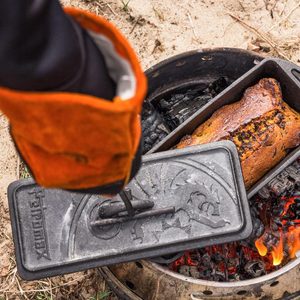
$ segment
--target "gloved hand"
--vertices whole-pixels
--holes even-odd
[[[0,109],[9,118],[12,136],[21,155],[38,183],[42,186],[101,193],[117,193],[138,170],[140,163],[140,142],[141,136],[140,113],[146,89],[146,80],[133,50],[125,39],[112,24],[105,20],[89,13],[72,8],[64,10],[68,17],[62,11],[57,1],[44,0],[40,1],[19,0],[19,9],[12,9],[9,0],[2,0],[0,6],[0,16],[5,15],[0,24]],[[10,31],[3,30],[10,25]]]

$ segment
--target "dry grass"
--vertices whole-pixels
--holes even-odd
[[[21,161],[19,165],[19,178],[21,179],[25,179],[31,177],[30,174],[30,173],[28,169],[23,161]]]
[[[260,44],[267,44],[271,49],[267,51],[269,56],[270,55],[282,58],[287,60],[291,60],[295,52],[299,50],[300,38],[298,35],[287,40],[283,40],[276,38],[269,32],[265,32],[257,28],[253,25],[228,11],[228,15],[248,30],[256,35],[258,39],[255,39],[255,43],[256,43],[258,47],[258,51],[265,52],[266,47],[261,47]],[[300,3],[299,5],[294,9],[300,7]]]
[[[97,300],[106,300],[115,299],[111,292],[108,288],[105,283],[96,270],[89,270],[84,272],[55,277],[37,281],[29,282],[23,281],[18,277],[14,263],[9,273],[6,277],[6,281],[1,284],[2,287],[0,293],[2,299],[29,299],[35,300],[70,299],[79,299],[86,300],[84,299]]]

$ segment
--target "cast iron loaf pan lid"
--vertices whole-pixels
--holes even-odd
[[[133,207],[138,208],[135,215],[131,217],[122,213],[111,215],[112,211],[117,210],[124,205],[119,195],[113,198],[102,196],[82,194],[53,189],[40,188],[33,180],[20,180],[11,184],[8,189],[9,204],[18,270],[21,277],[27,280],[37,279],[112,264],[159,256],[189,249],[240,240],[247,238],[252,233],[252,225],[248,201],[243,181],[237,150],[232,142],[226,141],[164,152],[144,156],[141,170],[128,186],[131,192]],[[142,205],[146,205],[148,209],[141,211]]]
[[[292,63],[285,60],[273,58],[269,58],[262,61],[234,82],[228,87],[184,122],[180,125],[165,138],[151,149],[148,153],[153,153],[168,150],[178,143],[183,136],[190,134],[201,124],[205,122],[214,112],[225,105],[236,102],[241,99],[245,90],[250,87],[256,84],[260,79],[268,77],[274,78],[279,81],[283,95],[283,100],[291,107],[300,113],[300,67]],[[282,170],[298,158],[300,154],[300,145],[292,151],[276,166],[272,169],[252,187],[247,192],[249,199],[253,196],[272,179],[278,175]]]

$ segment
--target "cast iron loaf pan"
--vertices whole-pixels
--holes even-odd
[[[190,134],[201,124],[211,117],[214,112],[225,105],[239,101],[242,97],[245,90],[250,87],[256,84],[260,79],[268,77],[274,78],[279,81],[283,95],[283,100],[291,107],[300,113],[300,67],[287,61],[279,59],[272,58],[270,59],[265,59],[242,76],[227,88],[178,127],[164,139],[151,149],[148,153],[160,152],[168,150],[178,143],[183,136]],[[248,198],[250,198],[254,195],[268,182],[280,173],[283,169],[294,161],[300,154],[300,145],[292,151],[276,166],[272,169],[251,188],[248,191]]]

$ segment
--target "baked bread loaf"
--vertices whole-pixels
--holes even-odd
[[[205,122],[197,128],[191,136],[185,136],[177,146],[176,148],[183,148],[189,146],[208,143],[223,140],[231,140],[237,147],[241,163],[244,180],[246,188],[249,188],[269,170],[279,162],[287,153],[292,148],[297,147],[300,143],[300,114],[291,108],[283,101],[281,89],[279,84],[275,79],[269,78],[263,78],[255,85],[246,90],[241,100],[232,104],[224,106],[218,110]]]

